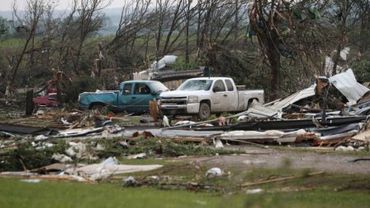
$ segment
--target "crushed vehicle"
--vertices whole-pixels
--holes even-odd
[[[110,108],[110,110],[117,111],[125,111],[129,113],[142,113],[149,112],[149,102],[158,98],[160,93],[168,90],[168,88],[160,82],[156,81],[138,80],[132,81],[125,81],[120,84],[119,90],[109,91],[84,92],[80,94],[78,100],[80,108],[85,109],[98,109],[106,106]]]
[[[160,94],[159,108],[164,115],[197,115],[202,120],[207,119],[212,113],[235,112],[239,112],[247,110],[249,105],[254,101],[262,103],[264,102],[264,90],[238,90],[232,78],[224,77],[202,77],[200,78],[193,78],[187,80],[174,91],[164,92]]]
[[[33,98],[33,102],[36,107],[46,106],[47,107],[58,107],[59,105],[59,103],[57,99],[57,93],[48,93],[47,95],[41,96],[40,96]]]

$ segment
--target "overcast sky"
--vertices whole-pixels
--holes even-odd
[[[19,6],[20,10],[21,9],[24,7],[26,0],[4,0],[0,0],[0,10],[3,11],[7,11],[12,10],[12,5],[14,1],[16,1]],[[71,4],[71,0],[50,0],[53,2],[57,5],[56,9],[64,9],[68,8]],[[108,8],[121,7],[122,5],[122,0],[110,0],[112,1]],[[106,1],[109,2],[109,0]]]

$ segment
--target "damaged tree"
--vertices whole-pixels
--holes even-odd
[[[78,38],[77,48],[74,48],[75,52],[73,57],[74,57],[73,66],[74,64],[74,72],[79,75],[80,66],[80,62],[82,50],[84,44],[89,35],[95,31],[97,31],[102,25],[102,19],[103,15],[101,12],[102,9],[106,7],[105,0],[73,0],[79,3],[79,6],[77,10],[78,17],[77,18],[78,26],[77,30]]]
[[[13,5],[13,12],[17,18],[17,21],[22,24],[16,28],[18,32],[26,34],[26,39],[23,48],[21,52],[15,60],[14,65],[10,66],[11,73],[9,73],[5,94],[8,103],[9,99],[14,92],[15,81],[17,77],[17,73],[30,45],[36,34],[36,32],[40,19],[44,13],[46,5],[46,2],[43,0],[27,0],[27,12],[24,19],[23,19],[17,15],[17,7],[15,3]]]
[[[249,14],[251,28],[256,32],[260,46],[263,52],[267,58],[270,65],[271,71],[271,82],[272,98],[276,98],[279,90],[279,74],[281,66],[281,54],[279,50],[280,45],[283,44],[281,39],[275,22],[280,18],[277,10],[281,9],[282,5],[282,1],[278,0],[267,1],[263,0],[254,0],[252,8]]]

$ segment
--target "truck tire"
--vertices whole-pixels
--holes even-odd
[[[199,109],[198,116],[200,120],[204,120],[208,119],[211,114],[211,112],[210,105],[207,103],[206,102],[202,102],[200,105]]]

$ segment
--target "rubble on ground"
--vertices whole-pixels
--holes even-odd
[[[233,115],[223,115],[207,121],[198,122],[185,118],[172,121],[164,114],[161,119],[154,119],[149,116],[117,115],[108,112],[104,114],[98,111],[60,110],[39,110],[29,119],[18,117],[6,122],[0,122],[0,152],[2,167],[0,176],[15,175],[32,179],[73,180],[88,182],[103,180],[117,174],[127,173],[133,171],[145,171],[160,168],[162,165],[135,166],[118,164],[114,157],[123,157],[130,160],[157,157],[174,157],[190,155],[216,155],[220,153],[231,153],[227,149],[228,144],[241,144],[256,145],[266,149],[265,144],[313,147],[330,147],[337,152],[368,151],[370,139],[370,125],[369,121],[370,103],[370,90],[356,81],[351,69],[329,78],[318,77],[315,84],[303,90],[284,98],[263,105],[257,102],[253,102],[247,111]],[[217,168],[205,174],[210,177],[223,175],[222,171]],[[123,182],[128,186],[135,183],[131,179]],[[133,125],[127,125],[134,120],[138,121]],[[28,125],[31,119],[36,125]],[[46,122],[50,125],[42,125]]]

